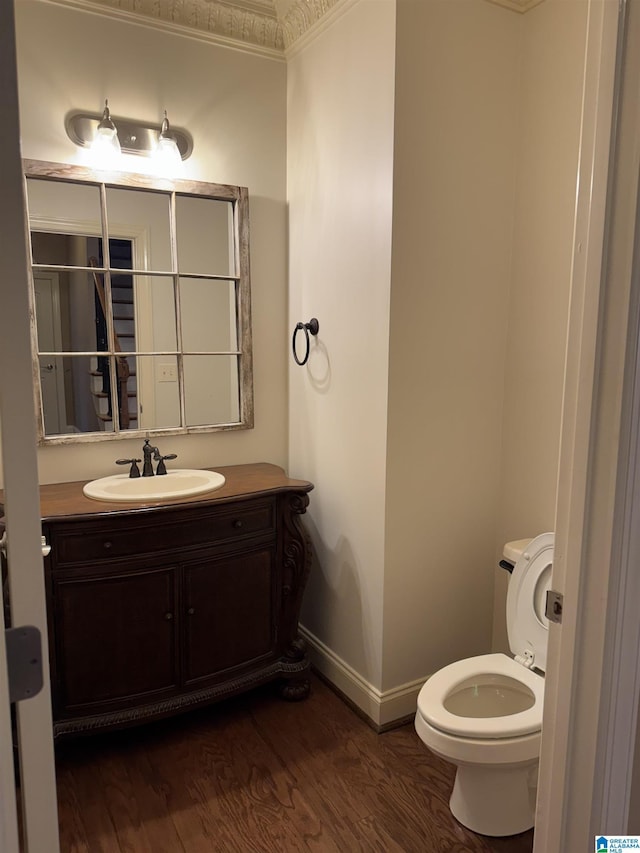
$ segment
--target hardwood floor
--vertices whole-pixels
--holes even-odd
[[[321,681],[314,677],[311,696],[304,702],[288,703],[281,700],[270,686],[191,714],[121,732],[61,743],[56,750],[61,844],[62,853],[268,853],[374,851],[385,853],[531,853],[533,832],[505,839],[492,839],[474,835],[456,823],[447,808],[454,770],[425,750],[410,723],[379,736]]]

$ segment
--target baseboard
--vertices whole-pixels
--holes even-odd
[[[302,625],[299,630],[301,635],[307,643],[309,658],[314,669],[354,706],[371,724],[378,731],[383,731],[408,721],[415,715],[418,694],[427,677],[382,692],[369,683],[358,673]]]

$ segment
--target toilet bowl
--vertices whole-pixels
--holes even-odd
[[[544,692],[548,622],[544,614],[546,594],[550,584],[554,536],[547,532],[535,538],[508,543],[504,549],[505,560],[513,567],[507,598],[507,628],[514,659],[504,654],[488,654],[457,661],[436,672],[423,686],[418,697],[415,727],[420,738],[433,753],[456,766],[456,776],[450,800],[451,812],[460,823],[475,832],[490,836],[512,835],[530,829],[534,823]]]

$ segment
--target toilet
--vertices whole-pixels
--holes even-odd
[[[554,535],[546,533],[533,538],[505,544],[503,567],[511,569],[506,608],[509,643],[514,659],[502,653],[481,655],[452,663],[430,677],[419,693],[415,721],[416,731],[429,750],[457,767],[450,808],[455,818],[468,829],[480,834],[497,837],[518,834],[533,827],[542,721],[548,629],[548,621],[545,615],[545,600],[551,577]]]

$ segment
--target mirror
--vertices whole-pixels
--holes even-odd
[[[83,441],[161,432],[167,434],[247,428],[253,427],[252,359],[250,313],[248,194],[246,188],[187,181],[173,181],[123,173],[101,173],[85,168],[28,160],[24,162],[31,248],[32,280],[32,344],[34,355],[34,383],[40,419],[40,443]]]

